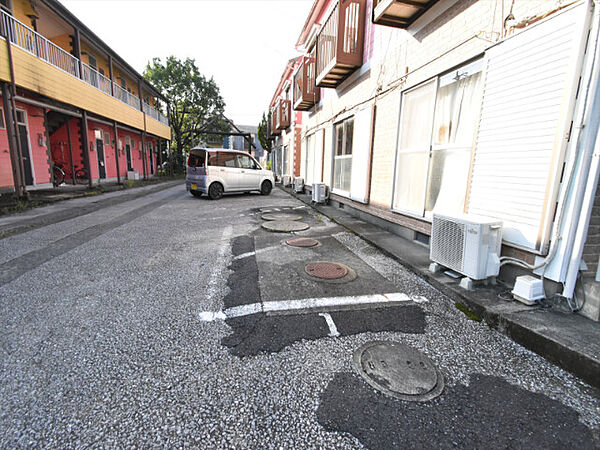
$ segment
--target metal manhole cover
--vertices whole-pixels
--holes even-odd
[[[302,222],[292,221],[267,221],[262,224],[263,228],[269,231],[276,232],[283,232],[302,231],[308,229],[309,227],[308,225]]]
[[[306,273],[314,277],[329,280],[342,278],[348,274],[348,268],[340,264],[335,263],[331,262],[314,262],[306,265],[305,268]]]
[[[296,239],[292,239],[286,240],[286,244],[290,246],[297,247],[314,247],[320,244],[320,242],[314,239],[308,238],[294,238]]]
[[[264,220],[271,221],[298,221],[303,219],[303,216],[295,214],[283,213],[265,213],[260,217]]]
[[[414,348],[397,342],[385,341],[373,341],[363,345],[354,352],[354,366],[361,376],[374,388],[384,393],[403,400],[416,401],[428,401],[440,395],[443,390],[444,384],[443,376],[428,357]]]

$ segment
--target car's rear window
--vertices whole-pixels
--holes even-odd
[[[188,166],[193,167],[205,167],[205,160],[206,152],[203,150],[192,150],[190,153],[188,160]]]
[[[236,158],[236,154],[227,152],[209,152],[208,159],[208,165],[211,166],[229,167],[233,168],[237,167]]]

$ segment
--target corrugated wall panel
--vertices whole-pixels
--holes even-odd
[[[577,29],[583,16],[583,5],[564,12],[519,34],[492,48],[486,54],[486,69],[482,108],[471,175],[467,209],[469,213],[501,219],[504,223],[504,238],[506,242],[540,251],[540,237],[547,212],[546,204],[554,199],[549,199],[549,180],[556,175],[557,165],[553,159],[559,150],[560,141],[557,137],[565,122],[566,89],[572,89],[573,55],[578,53],[579,39]]]

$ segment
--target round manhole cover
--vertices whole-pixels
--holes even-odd
[[[301,215],[286,213],[265,213],[261,216],[263,220],[272,221],[298,221],[304,219]]]
[[[308,229],[309,227],[306,223],[294,221],[267,221],[262,224],[263,228],[269,231],[276,232],[283,232],[302,231]]]
[[[340,264],[335,263],[331,262],[314,262],[306,265],[305,268],[306,273],[314,277],[329,280],[342,278],[348,274],[348,268]]]
[[[286,244],[290,246],[297,247],[314,247],[318,245],[319,245],[319,241],[309,238],[295,238],[297,239],[292,239],[286,240]]]
[[[443,377],[429,358],[414,348],[396,342],[375,341],[365,344],[354,352],[354,364],[356,369],[365,380],[373,387],[387,394],[403,400],[418,401],[428,401],[440,395],[444,386]]]

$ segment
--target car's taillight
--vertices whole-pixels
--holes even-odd
[[[200,175],[206,175],[206,168],[202,167],[199,167],[197,170]]]

